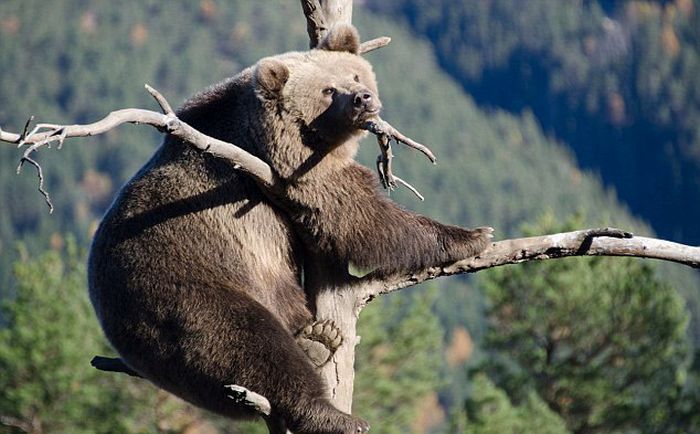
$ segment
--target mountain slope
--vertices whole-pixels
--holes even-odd
[[[613,186],[635,213],[650,221],[661,236],[690,244],[700,243],[700,115],[700,0],[655,1],[590,1],[568,2],[497,0],[486,2],[464,2],[413,0],[383,0],[368,2],[372,10],[406,21],[413,30],[431,41],[441,65],[483,106],[498,107],[514,113],[531,110],[541,125],[572,147],[583,167],[599,171],[606,185]]]

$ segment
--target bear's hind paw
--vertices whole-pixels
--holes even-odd
[[[297,334],[296,338],[297,342],[307,355],[312,362],[319,368],[328,362],[342,342],[342,336],[338,327],[330,320],[321,320],[308,325]]]

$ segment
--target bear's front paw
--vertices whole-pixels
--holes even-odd
[[[328,362],[342,342],[342,336],[337,326],[330,320],[324,320],[322,321],[317,321],[307,326],[297,334],[296,338],[297,342],[307,355],[312,362],[319,368]]]
[[[489,226],[485,226],[483,227],[478,227],[472,230],[471,232],[472,232],[477,236],[481,238],[483,238],[489,241],[490,242],[493,237],[494,228]]]
[[[461,255],[460,259],[463,258],[475,256],[482,252],[492,244],[494,228],[486,226],[484,227],[478,227],[474,229],[466,231],[466,235],[462,241]]]

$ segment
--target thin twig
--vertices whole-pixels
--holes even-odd
[[[21,134],[20,135],[19,142],[22,143],[25,139],[27,136],[28,130],[35,116],[31,115],[25,124]]]
[[[394,180],[410,190],[413,193],[422,201],[424,201],[425,200],[421,193],[414,187],[413,186],[402,179],[396,176],[394,176]]]
[[[48,192],[44,188],[44,180],[43,171],[40,165],[36,161],[29,157],[26,151],[25,154],[21,159],[19,164],[17,168],[17,174],[20,174],[24,162],[27,162],[34,166],[37,172],[37,176],[39,181],[38,190],[41,193],[45,200],[45,202],[49,208],[49,214],[53,213],[54,207],[52,203]]]
[[[383,187],[391,192],[396,187],[396,183],[392,168],[392,163],[393,155],[389,137],[383,134],[377,135],[377,139],[380,149],[380,154],[377,158],[377,168]]]

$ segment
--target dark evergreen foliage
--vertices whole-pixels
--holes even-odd
[[[607,185],[613,186],[632,210],[651,222],[660,236],[692,244],[700,243],[700,121],[700,3],[696,0],[660,1],[593,1],[575,2],[502,0],[455,2],[447,0],[382,0],[369,3],[372,10],[403,16],[413,29],[429,38],[441,64],[481,104],[518,113],[531,110],[545,131],[550,131],[570,145],[583,167],[599,171]]]

